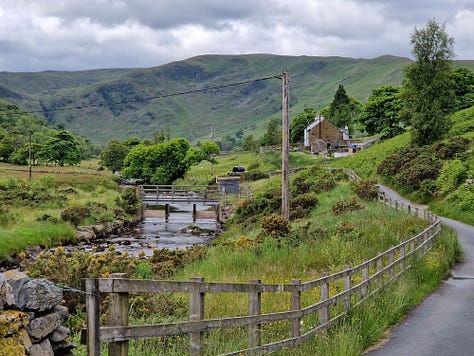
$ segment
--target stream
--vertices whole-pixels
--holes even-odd
[[[107,249],[111,246],[115,247],[118,253],[128,252],[129,255],[136,256],[142,251],[147,256],[152,256],[155,249],[183,250],[194,245],[199,245],[208,244],[218,235],[220,228],[220,224],[216,222],[215,213],[209,206],[197,205],[197,219],[193,223],[192,210],[192,204],[182,204],[173,206],[167,223],[165,220],[163,207],[159,206],[155,209],[146,210],[144,221],[125,233],[115,236],[111,236],[107,238],[94,240],[92,244],[83,244],[76,246],[69,246],[69,249],[88,251],[94,250],[99,253]]]

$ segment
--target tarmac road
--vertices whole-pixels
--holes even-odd
[[[464,254],[463,259],[452,271],[452,278],[443,282],[439,288],[409,313],[405,319],[390,332],[388,341],[375,350],[369,351],[365,355],[376,356],[380,355],[415,356],[474,356],[474,227],[446,218],[441,218],[443,222],[457,231],[459,240],[462,245]],[[400,199],[399,195],[382,186],[381,190],[394,198]]]

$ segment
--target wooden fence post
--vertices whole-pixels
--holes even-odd
[[[254,316],[261,315],[261,293],[259,285],[261,284],[261,280],[256,280],[249,282],[254,285],[253,291],[249,293],[249,316]],[[249,325],[249,347],[252,348],[257,347],[261,345],[261,332],[260,327],[262,326],[258,323],[253,323]]]
[[[291,297],[291,310],[293,311],[300,310],[301,308],[301,280],[292,280],[292,288],[293,286]],[[291,321],[291,333],[292,337],[300,337],[301,334],[300,327],[301,318],[293,318]]]
[[[320,323],[321,325],[327,323],[329,319],[329,306],[324,306],[324,307],[320,309]],[[321,301],[326,301],[329,297],[329,283],[325,280],[321,286]],[[327,273],[325,273],[324,276],[327,276]]]
[[[361,288],[361,299],[364,299],[368,293],[368,283],[367,285],[369,270],[368,272],[368,267],[367,263],[368,259],[364,259],[363,262],[364,262],[364,266],[362,269],[362,283],[364,283]]]
[[[99,302],[100,304],[99,295],[99,279],[86,279],[85,282],[86,299],[87,321],[87,354],[90,356],[100,356],[100,319]]]
[[[128,326],[129,297],[129,293],[110,293],[109,295],[108,322],[109,326]],[[109,343],[108,348],[109,356],[128,356],[128,341],[121,341],[119,342],[115,342]],[[108,277],[118,279],[125,279],[129,276],[125,273],[113,273]]]
[[[377,272],[378,272],[382,271],[383,267],[383,258],[382,256],[378,258],[376,264],[376,268]],[[383,285],[383,274],[384,273],[380,274],[379,279],[380,285]],[[379,251],[378,255],[382,254]]]
[[[351,276],[349,272],[347,272],[344,276],[344,291],[348,291],[351,287]],[[344,297],[344,311],[346,312],[350,309],[351,303],[351,296],[350,294]],[[350,266],[346,266],[346,270],[350,269],[351,268]]]
[[[400,265],[401,267],[401,271],[404,271],[405,269],[405,246],[403,246],[405,245],[401,246],[400,251],[400,257],[401,261]]]
[[[394,261],[394,253],[393,246],[391,246],[391,249],[389,253],[389,264],[391,265]],[[392,278],[394,275],[394,266],[391,266],[390,269],[390,277]]]
[[[195,321],[204,319],[204,299],[205,293],[199,291],[196,285],[190,293],[190,321]],[[202,349],[202,331],[190,333],[189,337],[190,341],[190,345],[189,354],[194,356],[195,355],[201,355]],[[189,278],[191,282],[204,282],[204,278],[200,277]]]

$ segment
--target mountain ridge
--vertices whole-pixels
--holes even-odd
[[[244,85],[194,92],[193,91],[277,75],[287,70],[290,76],[290,117],[297,115],[306,107],[312,107],[318,110],[326,106],[332,99],[339,84],[343,84],[348,94],[364,102],[372,89],[384,85],[400,85],[404,67],[412,61],[408,58],[386,55],[371,59],[339,57],[299,56],[289,56],[260,53],[240,55],[202,55],[149,68],[99,69],[81,71],[50,71],[23,73],[0,72],[0,98],[6,99],[26,110],[43,111],[43,115],[52,125],[60,125],[101,145],[114,138],[121,139],[132,136],[146,138],[161,130],[169,132],[172,137],[184,137],[193,142],[209,137],[209,126],[213,126],[216,139],[237,138],[243,134],[253,134],[257,136],[263,132],[268,120],[273,117],[281,117],[281,80],[255,81]],[[474,61],[462,61],[464,66],[474,69]],[[82,109],[67,110],[70,107],[82,107]],[[191,92],[173,96],[174,93]],[[151,101],[148,97],[160,97]]]

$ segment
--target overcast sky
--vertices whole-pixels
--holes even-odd
[[[386,54],[411,57],[410,35],[415,29],[424,27],[430,18],[446,25],[447,33],[455,39],[455,52],[458,59],[474,59],[474,0],[0,0],[0,71],[80,70],[101,68],[150,67],[203,54],[228,54],[267,53],[293,55],[336,56],[371,58]]]

